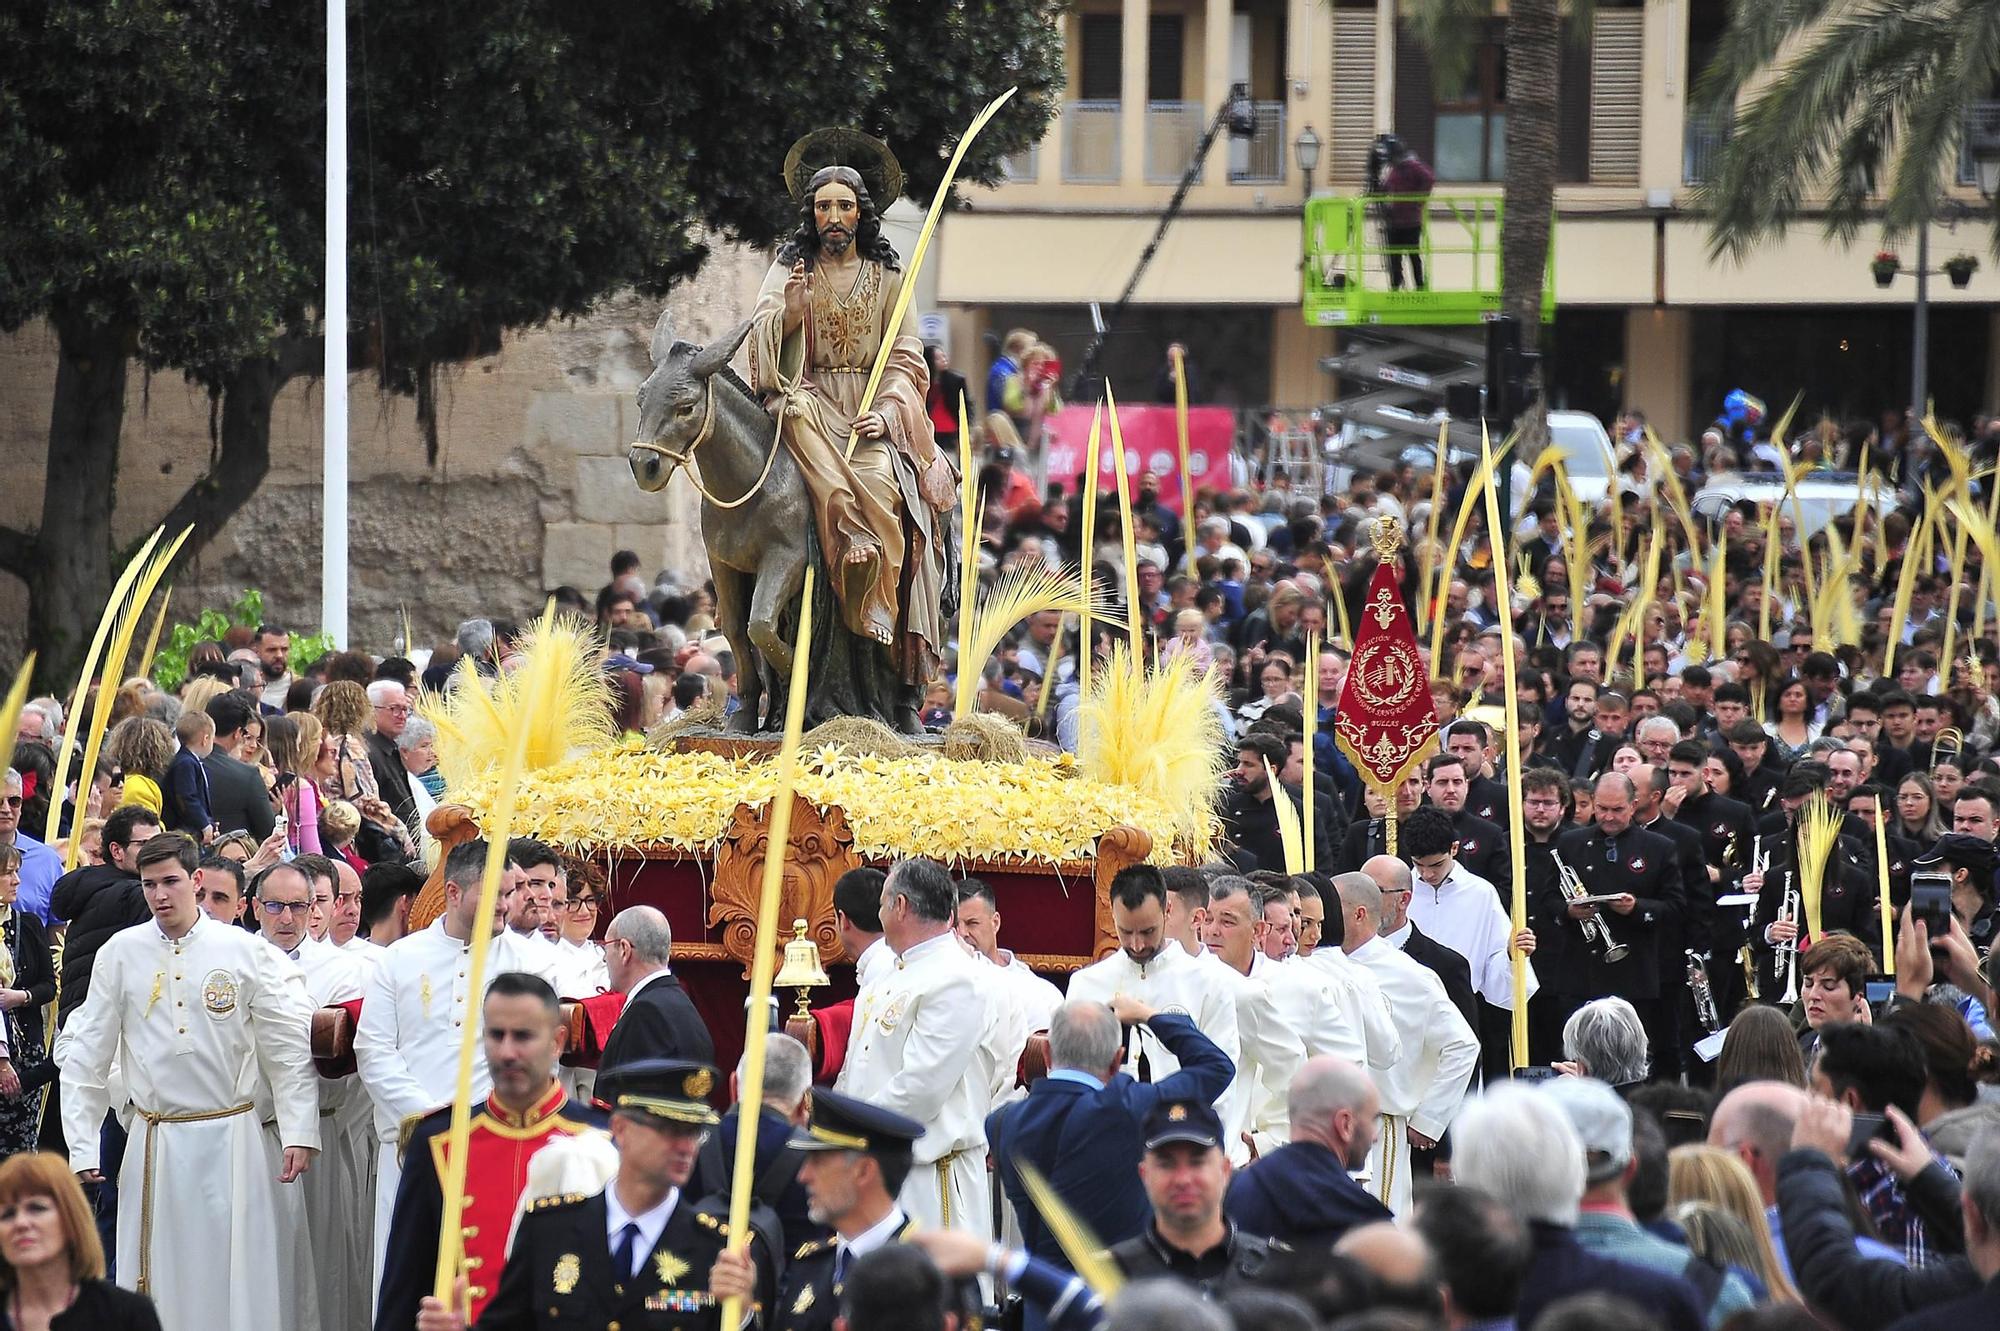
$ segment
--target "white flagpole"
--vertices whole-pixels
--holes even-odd
[[[326,101],[324,361],[322,610],[320,626],[340,649],[348,644],[348,381],[346,0],[326,0],[327,97]]]

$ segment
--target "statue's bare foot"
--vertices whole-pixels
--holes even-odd
[[[881,549],[873,544],[861,544],[851,548],[843,558],[841,572],[844,590],[841,600],[845,606],[856,607],[863,604],[880,574]]]

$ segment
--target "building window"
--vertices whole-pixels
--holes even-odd
[[[1484,43],[1475,51],[1461,86],[1454,90],[1438,89],[1434,105],[1434,172],[1440,181],[1467,182],[1499,181],[1505,173],[1505,49],[1497,43]]]
[[[1078,67],[1080,101],[1119,101],[1122,94],[1122,17],[1119,13],[1079,15],[1080,53]]]

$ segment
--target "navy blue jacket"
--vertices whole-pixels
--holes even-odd
[[[1694,1287],[1684,1279],[1591,1252],[1581,1247],[1570,1228],[1535,1221],[1530,1224],[1534,1252],[1515,1315],[1518,1326],[1532,1326],[1546,1307],[1569,1296],[1584,1293],[1601,1293],[1628,1301],[1652,1315],[1668,1331],[1703,1331],[1707,1323]]]
[[[1070,1269],[1057,1242],[1041,1221],[1014,1164],[1020,1159],[1031,1163],[1074,1208],[1100,1242],[1109,1247],[1140,1234],[1151,1220],[1151,1210],[1136,1169],[1143,1154],[1140,1125],[1147,1112],[1162,1099],[1190,1098],[1210,1101],[1222,1094],[1235,1074],[1234,1063],[1185,1016],[1161,1013],[1149,1023],[1150,1029],[1182,1066],[1160,1082],[1143,1084],[1122,1073],[1101,1089],[1053,1077],[1036,1081],[1025,1098],[992,1113],[986,1121],[988,1140],[1004,1189],[1018,1216],[1024,1245],[1030,1255]]]
[[[671,1058],[714,1064],[713,1038],[678,979],[670,973],[645,983],[626,1003],[603,1048],[598,1067],[599,1077],[623,1064],[648,1059]]]
[[[1357,1183],[1328,1148],[1316,1142],[1295,1141],[1261,1158],[1232,1178],[1225,1197],[1225,1213],[1242,1231],[1261,1237],[1278,1239],[1301,1251],[1328,1252],[1351,1227],[1394,1218],[1390,1210]]]

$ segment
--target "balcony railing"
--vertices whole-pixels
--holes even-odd
[[[1011,183],[1032,183],[1038,178],[1039,166],[1039,149],[1034,145],[1023,151],[1005,156],[1001,160],[1001,169],[1004,179]]]
[[[1156,101],[1148,104],[1146,120],[1146,181],[1155,184],[1177,184],[1185,173],[1200,143],[1203,131],[1203,108],[1200,103],[1183,101]]]
[[[1289,147],[1286,135],[1286,106],[1282,101],[1254,102],[1256,130],[1252,138],[1229,140],[1230,162],[1229,181],[1233,184],[1278,184],[1285,180]]]
[[[1067,102],[1063,109],[1063,180],[1069,183],[1116,184],[1120,175],[1120,133],[1121,105],[1116,99]]]
[[[1684,123],[1684,150],[1683,183],[1690,186],[1707,184],[1718,166],[1720,151],[1730,135],[1732,117],[1729,110],[1689,111]]]

